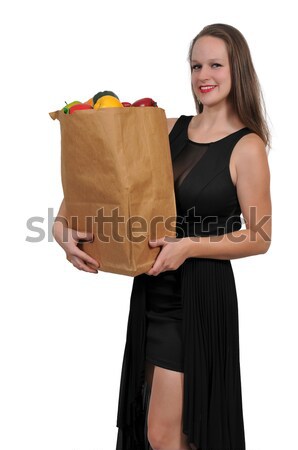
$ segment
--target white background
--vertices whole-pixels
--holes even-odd
[[[86,100],[100,90],[113,90],[124,100],[133,101],[144,96],[153,97],[170,117],[195,113],[190,87],[187,54],[191,39],[207,24],[218,22],[228,23],[239,28],[247,39],[262,86],[271,123],[273,146],[269,158],[272,176],[273,240],[268,254],[232,261],[238,292],[243,403],[247,450],[291,450],[297,447],[297,370],[295,366],[297,334],[297,257],[296,227],[297,221],[297,45],[296,23],[290,0],[280,3],[225,1],[120,1],[53,1],[45,3],[31,0],[21,2],[11,1],[1,10],[1,195],[1,236],[0,387],[0,449],[5,450],[111,450],[115,449],[117,403],[132,278],[104,273],[93,275],[78,271],[66,261],[63,250],[50,239],[48,209],[57,214],[62,197],[60,174],[60,124],[51,120],[47,112],[62,108],[64,101]],[[27,230],[26,221],[33,216],[42,216],[45,239],[40,243],[26,243],[26,236],[35,234]]]

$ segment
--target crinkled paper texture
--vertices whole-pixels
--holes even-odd
[[[159,251],[158,248],[149,248],[148,240],[165,236],[175,236],[176,209],[172,165],[166,119],[164,110],[156,107],[128,107],[78,111],[72,114],[64,114],[62,110],[50,113],[51,118],[60,120],[61,136],[61,176],[69,226],[80,231],[91,231],[95,237],[92,243],[80,243],[80,248],[100,262],[100,270],[120,274],[134,276],[144,273],[150,269]]]

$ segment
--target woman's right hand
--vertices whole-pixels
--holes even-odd
[[[59,220],[54,223],[52,231],[55,239],[58,243],[65,251],[67,260],[73,264],[78,270],[82,270],[91,273],[98,273],[99,264],[96,260],[91,257],[86,253],[78,248],[78,243],[83,241],[86,242],[93,242],[93,237],[92,233],[84,232],[80,232],[73,229],[67,227],[62,221]]]

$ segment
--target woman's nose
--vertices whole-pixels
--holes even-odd
[[[201,81],[205,81],[209,79],[210,79],[210,72],[208,67],[204,66],[203,66],[200,71],[199,74],[199,78]]]

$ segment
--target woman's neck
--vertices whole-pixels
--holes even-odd
[[[245,126],[244,125],[239,118],[235,113],[230,106],[220,107],[206,107],[205,105],[203,112],[195,117],[193,123],[193,128],[199,129],[201,134],[212,134],[224,132],[231,132]]]

